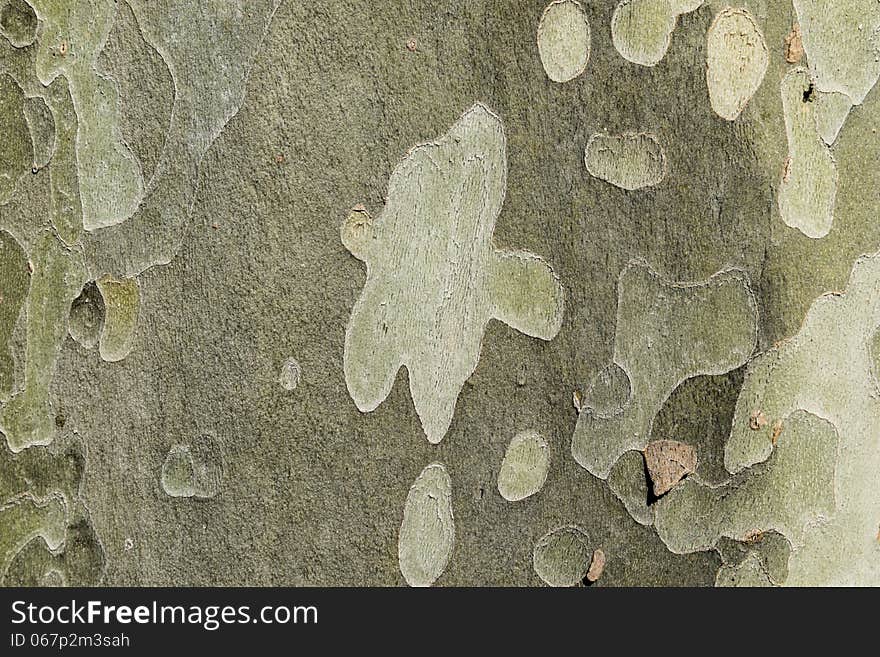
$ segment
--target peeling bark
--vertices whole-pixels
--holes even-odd
[[[0,581],[5,584],[215,585],[880,585],[880,500],[872,486],[880,461],[879,167],[880,4],[873,0],[726,3],[714,0],[343,2],[132,0],[0,0]]]

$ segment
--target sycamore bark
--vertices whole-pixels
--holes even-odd
[[[871,485],[880,464],[880,259],[880,135],[880,8],[874,0],[768,2],[505,0],[210,1],[0,0],[0,576],[4,584],[215,585],[527,585],[580,583],[592,571],[591,585],[880,584],[880,500]],[[686,476],[657,499],[641,450],[657,439],[689,445]]]

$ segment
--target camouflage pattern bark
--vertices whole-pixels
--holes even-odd
[[[880,463],[880,142],[880,6],[876,1],[642,0],[294,1],[182,0],[0,0],[0,575],[4,584],[233,585],[699,585],[880,584],[880,502],[873,485]],[[689,446],[685,473],[657,498],[642,451],[657,440]]]

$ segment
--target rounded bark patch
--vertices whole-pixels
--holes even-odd
[[[24,92],[13,77],[3,72],[0,76],[0,106],[3,118],[3,138],[0,142],[0,204],[5,204],[14,192],[19,178],[31,169],[34,157],[33,147],[24,110],[25,99]]]
[[[91,281],[84,286],[79,296],[72,302],[68,326],[68,332],[74,340],[87,349],[92,349],[98,343],[103,328],[105,311],[103,298],[95,282]]]
[[[655,136],[648,133],[627,133],[622,135],[611,136],[595,134],[588,141],[585,152],[585,165],[591,175],[623,189],[631,191],[657,185],[665,178],[667,168],[665,151]]]
[[[185,497],[212,498],[220,491],[223,475],[223,462],[221,450],[214,438],[206,435],[198,438],[190,444],[173,446],[168,453],[162,467],[160,482],[165,493],[171,497]]]
[[[672,34],[675,29],[679,15],[693,11],[702,5],[703,0],[622,0],[616,7],[612,16],[611,27],[612,40],[617,51],[628,61],[645,66],[655,66],[663,59],[670,45]]]
[[[673,391],[686,380],[696,376],[724,374],[743,365],[754,351],[757,340],[757,302],[746,273],[736,270],[721,271],[705,281],[667,281],[643,262],[633,261],[621,274],[618,284],[618,304],[612,364],[619,369],[615,389],[622,392],[623,375],[629,380],[631,397],[622,412],[599,414],[588,412],[593,394],[589,394],[585,411],[580,413],[572,440],[572,454],[577,462],[597,477],[606,479],[617,460],[628,450],[642,450],[647,445],[654,420]]]
[[[136,332],[140,306],[140,288],[136,278],[116,278],[108,274],[98,279],[96,283],[104,304],[104,322],[99,342],[99,352],[102,359],[108,362],[116,362],[125,358],[132,349]]]
[[[282,366],[279,381],[282,387],[288,391],[294,391],[300,382],[302,372],[299,364],[295,359],[291,358],[286,360]]]
[[[583,73],[589,60],[591,43],[591,34],[588,19],[580,4],[573,0],[557,0],[546,7],[539,24],[537,34],[537,41],[540,58],[545,71],[551,80],[557,82],[566,82]]]
[[[709,28],[707,40],[707,82],[711,105],[717,115],[731,121],[737,118],[755,93],[763,80],[769,63],[769,56],[765,40],[751,14],[743,9],[726,8],[719,13]]]
[[[536,432],[524,432],[515,436],[511,441],[504,456],[498,478],[498,489],[503,498],[512,502],[522,500],[540,491],[546,480],[549,468],[550,458],[549,448],[544,438]]]
[[[630,402],[632,395],[632,387],[630,379],[624,370],[617,363],[612,363],[597,374],[593,379],[585,395],[581,408],[587,410],[596,417],[610,417],[623,411]]]
[[[542,580],[550,586],[563,587],[573,586],[583,581],[591,564],[594,550],[589,544],[589,536],[577,526],[563,526],[548,532],[538,541],[533,554],[533,562],[534,570]]]
[[[651,525],[653,521],[653,509],[648,503],[650,499],[644,454],[636,450],[631,450],[623,454],[613,466],[608,477],[608,485],[610,490],[618,498],[635,521],[642,525]]]
[[[424,469],[411,487],[407,496],[399,536],[398,553],[400,570],[409,586],[429,587],[438,579],[445,569],[451,556],[454,544],[454,521],[451,500],[451,481],[444,466],[435,462]]]

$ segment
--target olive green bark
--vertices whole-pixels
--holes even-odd
[[[203,2],[180,0],[0,0],[0,578],[5,584],[222,585],[568,585],[582,583],[599,549],[605,566],[594,585],[880,584],[880,501],[869,481],[880,457],[877,257],[880,246],[880,98],[876,89],[880,6],[868,0],[848,0],[823,13],[816,2],[503,1]],[[658,439],[692,446],[696,468],[657,499],[641,450]],[[806,55],[789,63],[785,43],[798,22]]]

